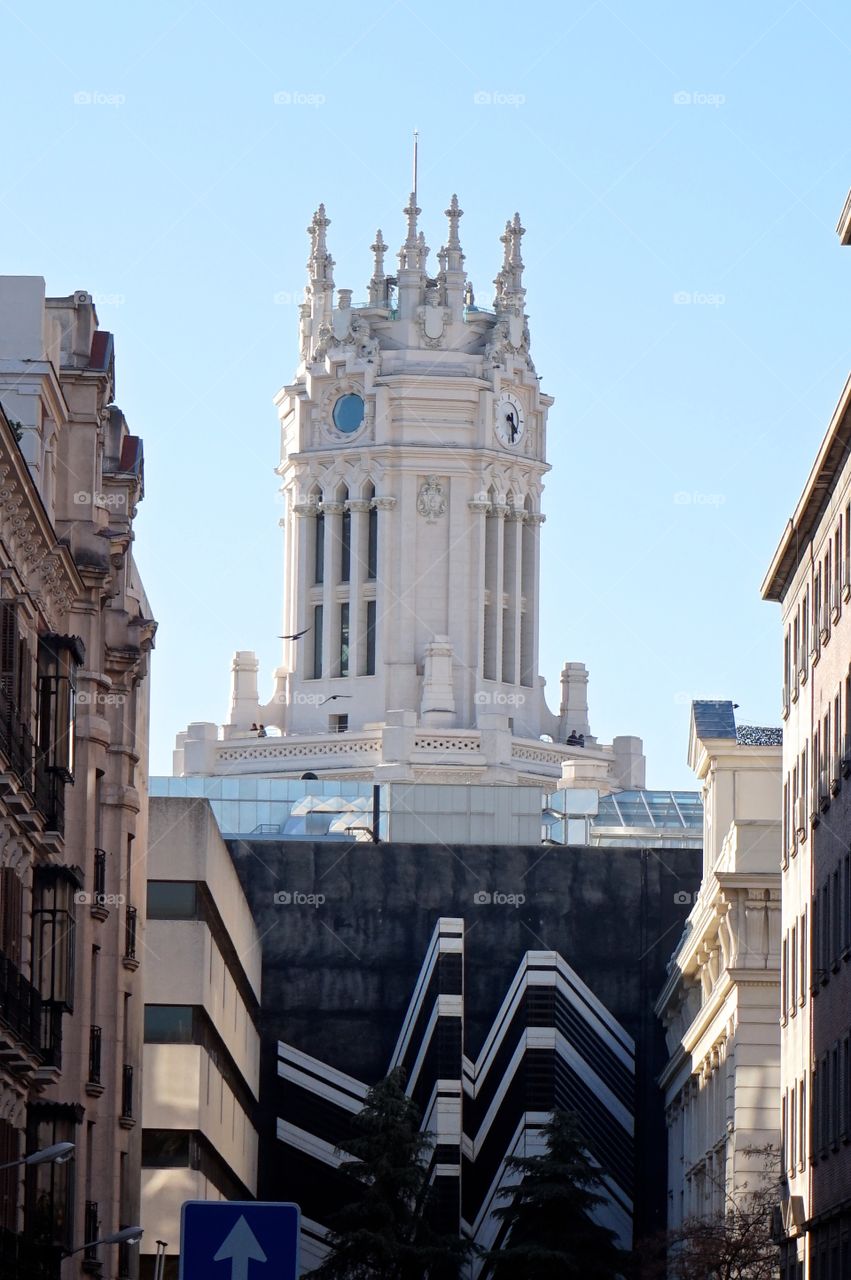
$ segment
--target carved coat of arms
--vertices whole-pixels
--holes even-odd
[[[434,523],[437,519],[445,514],[447,505],[445,489],[436,475],[430,475],[420,488],[417,500],[417,510],[430,523]]]

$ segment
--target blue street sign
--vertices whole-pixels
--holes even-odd
[[[298,1271],[299,1211],[298,1205],[273,1202],[189,1201],[183,1204],[181,1218],[180,1280],[296,1280]]]

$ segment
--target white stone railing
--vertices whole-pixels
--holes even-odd
[[[481,739],[478,733],[442,731],[428,732],[418,731],[414,738],[413,750],[418,751],[436,752],[443,754],[455,752],[468,753],[481,752]]]
[[[300,764],[332,758],[353,757],[365,763],[376,763],[380,756],[381,743],[380,732],[365,734],[330,734],[295,740],[288,738],[270,738],[238,744],[231,740],[216,747],[216,765],[231,765],[237,763],[267,765],[289,762]]]

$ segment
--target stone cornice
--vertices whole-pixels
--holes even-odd
[[[58,540],[30,472],[5,415],[0,412],[0,538],[6,547],[11,561],[20,574],[25,590],[42,610],[50,623],[58,629],[62,617],[85,589],[68,546]]]

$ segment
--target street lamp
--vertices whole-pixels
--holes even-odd
[[[0,1166],[0,1171],[20,1165],[35,1166],[52,1162],[58,1164],[62,1164],[68,1161],[74,1152],[76,1145],[72,1142],[64,1141],[47,1147],[6,1163]]]
[[[89,1241],[74,1249],[64,1251],[63,1256],[67,1258],[77,1253],[103,1245],[118,1244],[132,1244],[140,1242],[143,1232],[143,1228],[139,1226],[131,1226],[102,1237],[96,1240]]]

